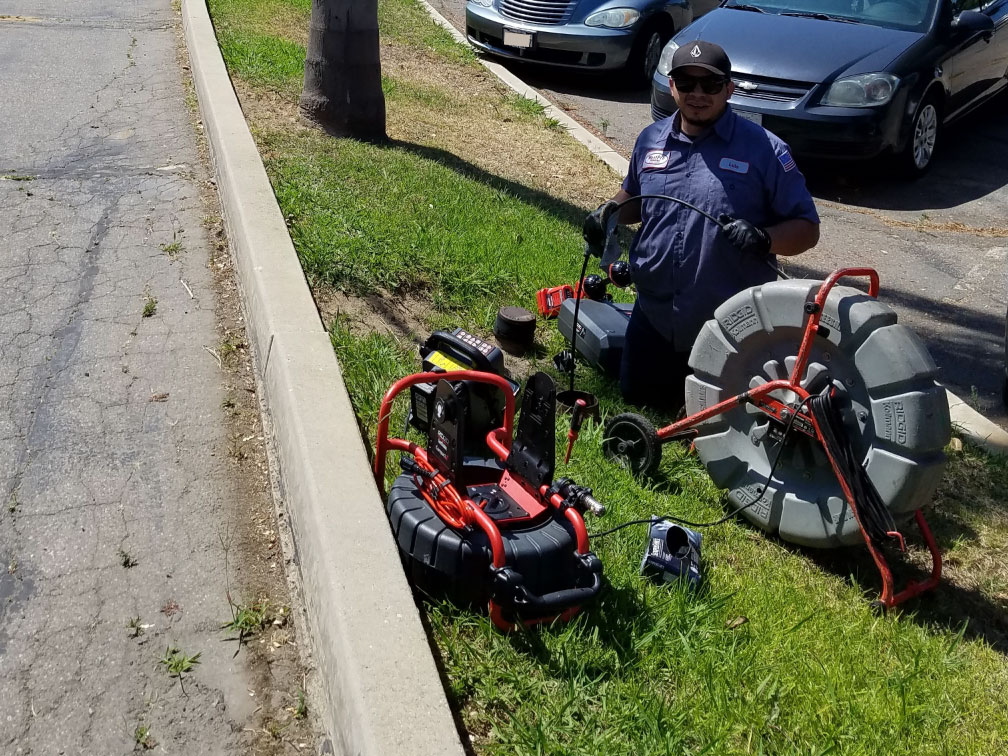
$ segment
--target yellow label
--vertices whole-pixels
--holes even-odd
[[[472,368],[453,359],[437,350],[429,353],[425,359],[430,362],[446,371],[470,370]]]

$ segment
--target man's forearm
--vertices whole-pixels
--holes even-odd
[[[771,238],[771,252],[776,255],[783,256],[792,256],[800,254],[810,249],[816,245],[819,239],[819,225],[804,219],[790,219],[765,229]]]
[[[618,223],[626,225],[630,225],[641,222],[641,203],[638,201],[623,206],[619,211]],[[621,188],[612,199],[614,202],[623,202],[634,197]]]

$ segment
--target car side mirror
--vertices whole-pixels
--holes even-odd
[[[989,39],[994,31],[994,23],[990,16],[975,10],[964,10],[953,18],[951,25],[952,33],[957,37],[970,37],[981,34]]]

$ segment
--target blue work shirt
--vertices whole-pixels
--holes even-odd
[[[681,133],[679,113],[650,125],[637,138],[623,190],[632,195],[663,194],[687,201],[717,218],[722,212],[764,228],[789,219],[801,218],[819,224],[819,218],[803,177],[790,155],[786,143],[757,124],[737,116],[728,105],[725,113],[703,134],[695,139]],[[631,244],[629,256],[639,306],[655,329],[674,342],[676,351],[688,352],[705,321],[712,317],[716,307],[741,290],[775,279],[775,274],[758,255],[742,252],[731,244],[717,225],[693,210],[667,200],[647,199],[641,201],[642,223]]]

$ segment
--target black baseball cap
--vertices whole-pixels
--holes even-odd
[[[695,40],[679,46],[673,55],[669,75],[673,74],[676,69],[690,66],[702,68],[730,79],[731,72],[731,63],[724,49],[716,44],[702,40]]]

